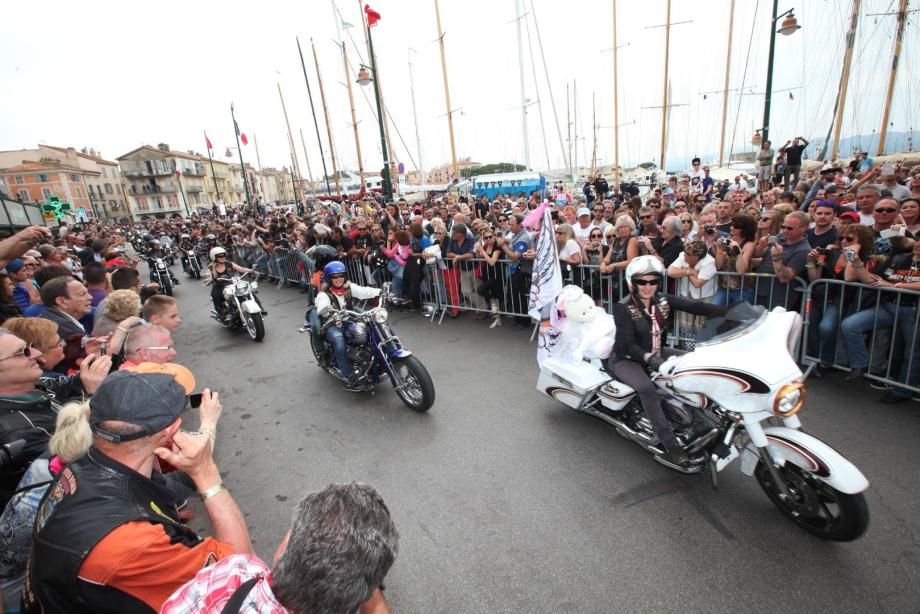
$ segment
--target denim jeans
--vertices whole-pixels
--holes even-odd
[[[913,306],[898,306],[895,302],[880,302],[877,308],[865,309],[845,318],[840,325],[841,335],[845,344],[852,368],[868,369],[870,356],[864,338],[865,332],[897,327],[892,333],[899,335],[904,347],[904,354],[897,381],[914,386],[920,385],[920,343],[917,343],[917,308]],[[891,389],[897,396],[910,396],[912,393],[906,389],[895,386]]]
[[[742,289],[719,288],[713,298],[712,303],[719,306],[732,305],[744,301],[754,304],[754,287],[750,286]]]
[[[820,362],[834,362],[837,338],[837,327],[839,320],[839,307],[835,304],[824,304],[816,301],[811,308],[808,342],[810,355],[816,353]]]
[[[332,345],[335,355],[337,365],[343,376],[350,380],[353,376],[353,366],[346,354],[347,347],[343,329],[332,324],[326,331],[325,336],[325,340]]]
[[[280,278],[281,277],[278,263],[275,256],[262,253],[256,260],[254,267],[257,270],[264,272],[268,271],[268,275]]]

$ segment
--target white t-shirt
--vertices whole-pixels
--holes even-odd
[[[573,229],[576,239],[580,241],[584,241],[588,239],[589,236],[592,229],[596,228],[592,221],[586,228],[582,228],[580,223],[573,224]]]
[[[579,245],[575,240],[569,239],[566,244],[559,252],[558,256],[560,260],[568,260],[572,255],[580,253],[581,249]]]
[[[690,181],[690,189],[691,193],[697,194],[703,192],[703,183],[702,183],[705,178],[705,172],[701,169],[696,171],[692,171],[689,173]]]
[[[712,255],[707,253],[693,268],[697,271],[699,279],[707,281],[704,285],[699,288],[692,285],[687,277],[682,277],[677,280],[677,288],[679,296],[700,299],[710,298],[715,294],[717,287],[716,272],[717,272],[715,260]],[[685,260],[685,253],[682,251],[674,261],[669,268],[685,268],[688,266]]]
[[[871,214],[866,214],[858,210],[857,212],[860,218],[860,224],[866,226],[872,226],[875,224],[874,215],[870,213]]]

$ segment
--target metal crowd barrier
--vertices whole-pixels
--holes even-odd
[[[811,283],[808,289],[809,297],[803,333],[802,363],[808,366],[806,374],[810,374],[816,367],[848,370],[855,367],[866,368],[865,378],[895,387],[920,393],[920,310],[917,306],[920,301],[920,292],[890,287],[878,287],[832,279],[819,279]]]

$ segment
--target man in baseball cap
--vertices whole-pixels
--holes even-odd
[[[89,403],[89,420],[94,436],[93,445],[85,456],[67,465],[50,487],[37,513],[23,599],[23,612],[157,612],[170,594],[206,566],[233,553],[252,553],[248,530],[238,506],[224,486],[212,456],[213,428],[191,433],[180,431],[180,415],[186,404],[186,389],[169,374],[117,371],[104,380]],[[175,492],[156,468],[158,458],[185,472],[194,484],[216,531],[216,538],[202,538],[179,521]],[[216,416],[220,410],[218,395],[206,389],[202,392],[201,415]]]

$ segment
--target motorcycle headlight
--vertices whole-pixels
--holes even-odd
[[[375,312],[373,317],[376,322],[381,324],[385,322],[388,318],[388,312],[385,308],[380,308]]]
[[[251,289],[254,290],[258,289],[258,282],[253,281],[250,285]]]
[[[250,287],[248,282],[238,282],[235,287],[237,294],[245,294],[249,293],[249,289]]]
[[[233,287],[228,285],[224,287],[223,291],[223,295],[228,298],[233,296],[234,292]]]
[[[773,402],[773,412],[777,415],[784,418],[790,417],[800,411],[804,405],[806,397],[806,391],[804,383],[800,382],[794,382],[784,385],[777,393]]]

